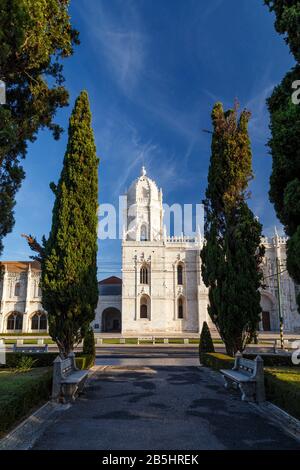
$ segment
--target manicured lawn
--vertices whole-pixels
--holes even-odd
[[[28,372],[20,373],[10,370],[0,370],[0,437],[2,436],[13,427],[35,407],[48,400],[51,392],[52,370],[48,368],[36,368]]]

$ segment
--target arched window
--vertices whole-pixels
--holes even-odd
[[[144,304],[142,306],[141,304],[140,313],[140,318],[145,319],[149,318],[148,317],[147,306],[148,305]]]
[[[39,330],[46,331],[47,331],[47,317],[45,313],[43,312],[37,312],[32,316],[31,323],[31,329],[37,331],[41,331]]]
[[[23,326],[23,315],[20,313],[16,312],[12,312],[8,317],[7,322],[7,330],[10,331],[14,331],[18,330],[21,331]]]
[[[183,319],[184,317],[183,303],[183,299],[180,297],[178,300],[178,319]]]
[[[38,285],[38,297],[40,297],[41,299],[42,295],[42,290],[40,282]]]
[[[142,284],[147,285],[148,283],[148,270],[146,266],[143,266],[140,271],[140,284]]]
[[[144,225],[141,227],[140,234],[140,241],[148,241],[148,233],[146,225]]]
[[[14,291],[14,295],[15,297],[19,297],[20,296],[21,286],[20,282],[17,282],[15,285]]]
[[[183,285],[183,267],[180,263],[177,268],[177,284],[179,285]]]
[[[149,319],[150,315],[150,299],[147,297],[149,296],[142,296],[140,302],[140,318],[143,319]]]
[[[40,298],[42,297],[42,293],[41,286],[39,281],[35,281],[34,290],[34,297],[36,298]]]

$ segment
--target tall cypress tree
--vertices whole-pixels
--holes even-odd
[[[41,258],[42,264],[42,288],[43,306],[48,312],[50,335],[57,343],[62,356],[66,356],[73,348],[75,343],[81,340],[87,327],[93,319],[98,299],[97,272],[96,262],[97,250],[97,219],[98,197],[98,161],[91,122],[91,115],[87,92],[82,92],[77,100],[70,120],[68,143],[60,179],[57,186],[51,185],[56,197],[53,211],[51,232],[48,240],[44,242],[44,247]]]
[[[261,313],[259,288],[263,277],[260,269],[263,253],[263,249],[260,244],[262,228],[247,205],[247,188],[249,181],[252,177],[252,158],[250,142],[248,134],[248,125],[250,114],[244,110],[238,118],[237,104],[234,109],[224,112],[222,104],[217,103],[213,109],[212,116],[213,125],[212,150],[208,178],[208,185],[204,202],[205,210],[205,236],[206,242],[201,253],[203,281],[209,290],[209,303],[208,312],[226,346],[227,353],[232,355],[238,351],[243,351],[246,345],[252,340],[257,328]]]
[[[287,268],[289,273],[298,284],[300,284],[300,146],[299,142],[300,128],[300,104],[294,104],[292,98],[294,82],[300,79],[300,0],[265,0],[265,4],[269,6],[270,11],[274,11],[276,17],[275,26],[277,32],[283,35],[297,63],[286,75],[278,86],[274,90],[271,97],[267,101],[271,119],[270,127],[272,136],[269,142],[272,158],[272,172],[270,180],[270,200],[274,205],[278,218],[284,226],[285,231],[289,237],[287,245]],[[300,294],[298,294],[297,302],[300,313]]]
[[[39,130],[47,127],[53,134],[54,138],[58,139],[62,131],[61,127],[53,121],[58,108],[68,105],[69,96],[64,84],[62,60],[72,55],[74,46],[79,43],[78,32],[72,28],[69,12],[70,0],[0,0],[0,80],[5,82],[6,88],[6,105],[0,105],[0,255],[2,254],[4,237],[13,230],[14,222],[14,210],[16,194],[20,187],[25,175],[22,165],[22,159],[26,156],[28,143],[35,141]]]

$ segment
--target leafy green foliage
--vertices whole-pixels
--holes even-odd
[[[221,369],[232,369],[234,365],[234,358],[230,356],[220,353],[204,353],[202,359],[202,364],[207,367],[209,367],[213,369],[218,371]]]
[[[280,34],[284,35],[286,43],[289,45],[290,49],[294,56],[297,62],[300,63],[300,46],[299,48],[300,40],[300,0],[265,0],[265,4],[269,7],[270,11],[274,12],[276,17],[275,25],[276,31]]]
[[[200,336],[199,349],[199,355],[200,363],[202,362],[202,358],[204,353],[211,352],[215,352],[214,346],[209,328],[207,322],[204,322],[202,328]]]
[[[32,369],[37,360],[36,360],[29,356],[22,356],[19,361],[16,367],[16,372],[26,372]]]
[[[17,373],[13,371],[0,370],[0,438],[22,418],[29,414],[31,409],[36,406],[49,399],[51,393],[52,377],[52,371],[47,368],[35,369],[28,372],[22,373]]]
[[[84,336],[83,347],[83,354],[93,356],[95,359],[96,354],[95,343],[94,332],[92,328],[90,327],[89,327],[86,332]]]
[[[268,368],[265,372],[265,383],[267,399],[285,410],[293,416],[300,420],[300,368],[298,367],[291,368],[285,367],[279,367],[275,368]]]
[[[73,46],[78,43],[78,33],[71,26],[68,12],[69,0],[2,0],[0,6],[0,80],[5,81],[7,93],[6,105],[0,106],[0,256],[3,249],[3,238],[12,230],[14,223],[13,211],[15,203],[15,196],[25,175],[20,161],[25,157],[27,149],[27,143],[35,141],[38,130],[42,128],[49,128],[57,140],[63,129],[52,121],[58,108],[68,105],[68,93],[63,85],[64,81],[61,60],[73,54]]]
[[[32,359],[32,368],[51,367],[53,363],[57,356],[56,352],[51,353],[26,353],[26,356]],[[6,364],[4,365],[0,364],[0,369],[16,369],[22,360],[24,354],[22,353],[6,352]],[[80,352],[75,353],[76,361],[76,366],[80,369],[87,369],[91,367],[94,363],[95,357],[87,355],[82,355],[84,354]]]
[[[268,0],[264,1],[276,15],[275,27],[278,33],[285,35],[285,39],[298,64],[287,73],[280,84],[274,90],[272,96],[267,100],[271,121],[270,128],[272,136],[269,142],[272,158],[272,172],[270,180],[270,200],[274,205],[278,218],[284,226],[286,233],[290,237],[287,246],[287,268],[289,273],[297,283],[300,283],[300,147],[299,143],[300,127],[300,106],[292,103],[293,82],[300,79],[300,0]],[[299,313],[300,311],[300,294],[297,299]]]
[[[250,143],[247,127],[250,116],[249,112],[243,111],[238,118],[237,104],[233,110],[224,112],[222,105],[217,102],[212,113],[212,118],[214,130],[212,138],[212,149],[205,203],[205,235],[206,243],[201,251],[202,267],[202,274],[205,285],[209,288],[209,301],[208,312],[226,346],[227,354],[232,355],[239,351],[243,351],[246,345],[252,340],[257,328],[261,314],[259,289],[262,279],[260,267],[264,250],[260,244],[262,227],[249,208],[246,201],[248,183],[252,176],[251,162],[252,158]]]
[[[62,356],[67,356],[69,352],[73,350],[74,344],[81,340],[90,323],[94,318],[95,310],[98,300],[97,268],[96,264],[97,250],[98,171],[98,165],[99,161],[96,155],[93,131],[91,127],[91,115],[87,93],[83,91],[76,101],[69,125],[69,138],[60,179],[55,190],[55,200],[52,219],[52,227],[48,240],[44,241],[44,248],[42,260],[42,290],[43,306],[48,313],[50,336],[58,345]]]

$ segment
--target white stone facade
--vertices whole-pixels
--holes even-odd
[[[42,307],[41,300],[41,293],[39,285],[41,276],[40,265],[35,262],[4,262],[4,273],[2,281],[0,283],[0,297],[1,301],[0,308],[0,333],[15,332],[27,332],[25,333],[47,331],[47,316]]]
[[[265,247],[265,254],[263,262],[264,283],[265,287],[261,292],[262,320],[260,324],[260,330],[264,330],[279,331],[279,308],[278,285],[278,277],[280,288],[280,305],[284,323],[284,330],[291,332],[300,332],[300,315],[297,309],[296,296],[298,291],[298,287],[293,281],[289,275],[286,268],[286,245],[287,239],[284,237],[279,237],[275,230],[275,236],[271,238],[263,238],[262,241]]]
[[[128,200],[122,246],[122,279],[112,277],[99,282],[99,300],[92,325],[97,332],[121,332],[125,335],[178,334],[198,333],[201,329],[203,321],[207,321],[211,328],[214,328],[207,313],[208,293],[201,276],[201,262],[200,253],[203,242],[200,235],[194,238],[184,237],[168,237],[163,226],[163,206],[162,190],[158,189],[154,181],[147,177],[144,167],[141,176],[133,183],[127,194]],[[39,288],[40,270],[39,264],[35,262],[4,262],[5,273],[0,285],[0,333],[11,332],[29,332],[44,331],[47,327],[45,314],[41,302],[41,293]],[[286,270],[286,239],[276,235],[271,239],[262,239],[266,249],[263,266],[265,288],[261,292],[262,319],[259,330],[279,331],[279,311],[277,266],[279,270],[281,307],[285,332],[300,332],[300,316],[297,310],[296,299],[296,287]]]

